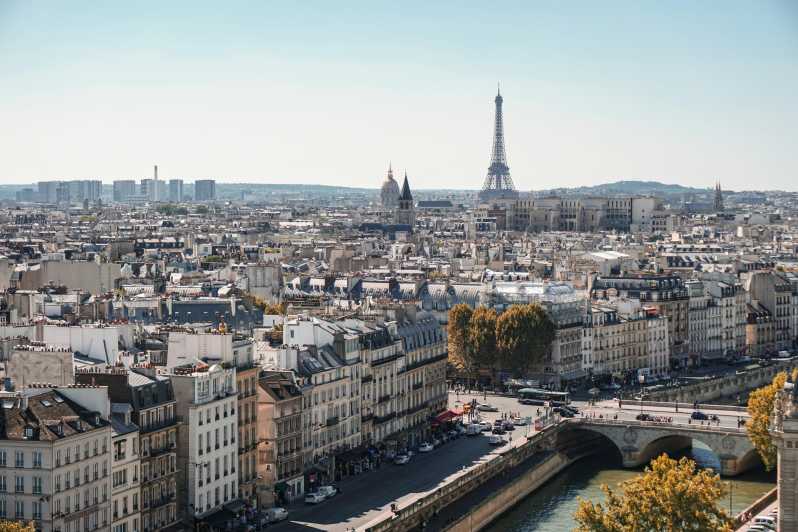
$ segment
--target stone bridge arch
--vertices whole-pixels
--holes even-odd
[[[698,429],[690,427],[640,422],[605,421],[601,422],[590,420],[569,420],[573,428],[601,434],[615,444],[621,454],[624,467],[636,468],[646,464],[653,458],[665,452],[670,454],[691,447],[693,439],[701,441],[718,457],[721,466],[720,475],[725,476],[735,476],[757,465],[759,456],[744,432],[707,429]]]

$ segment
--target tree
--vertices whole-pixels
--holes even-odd
[[[0,532],[35,532],[35,527],[32,522],[24,523],[16,521],[0,520]]]
[[[473,311],[467,304],[457,304],[449,311],[447,328],[448,344],[448,354],[449,362],[457,369],[470,374],[473,370],[469,367],[470,359],[466,354],[468,343],[467,339],[469,324]]]
[[[601,486],[606,498],[604,505],[580,499],[578,508],[575,514],[579,532],[654,532],[709,531],[728,532],[732,530],[730,517],[717,503],[726,493],[726,489],[719,476],[710,470],[697,469],[694,461],[684,458],[677,461],[664,454],[652,461],[642,474],[622,483],[620,496],[606,485]]]
[[[499,361],[503,368],[510,370],[513,374],[519,377],[524,377],[532,366],[543,361],[555,337],[555,326],[542,307],[538,304],[528,304],[526,305],[514,305],[499,316],[496,322],[496,339]]]
[[[747,406],[750,418],[746,424],[746,430],[749,438],[758,452],[767,470],[772,470],[777,462],[777,450],[773,444],[771,436],[768,431],[769,424],[773,411],[777,392],[783,388],[787,376],[785,372],[779,372],[769,384],[750,393]]]
[[[480,305],[473,313],[468,324],[466,339],[467,337],[468,347],[466,354],[472,359],[472,364],[477,368],[483,368],[494,367],[496,360],[496,330],[497,314],[495,310]]]

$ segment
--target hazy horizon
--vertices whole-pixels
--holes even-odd
[[[6,0],[0,8],[0,142],[0,184],[31,184],[44,179],[146,179],[158,163],[161,178],[214,179],[220,181],[378,188],[391,161],[398,176],[406,169],[413,189],[479,190],[489,164],[496,83],[502,82],[508,162],[517,189],[524,191],[638,180],[707,188],[718,179],[726,190],[796,190],[795,125],[798,121],[798,4],[787,0],[710,2],[595,2],[429,3],[377,4],[372,2],[280,4],[236,2],[153,2],[96,4],[83,1],[40,3]]]

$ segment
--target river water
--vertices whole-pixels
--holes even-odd
[[[596,502],[605,500],[600,485],[606,484],[614,488],[620,483],[637,475],[640,471],[622,469],[618,453],[594,455],[578,461],[502,516],[485,530],[489,532],[559,532],[572,530],[576,525],[573,515],[578,505],[578,497]],[[736,514],[775,486],[775,472],[767,473],[761,468],[730,479],[723,479],[732,482],[731,509]],[[694,448],[684,453],[703,467],[720,468],[717,458],[706,446],[694,440]],[[728,512],[730,500],[727,496],[721,503]]]

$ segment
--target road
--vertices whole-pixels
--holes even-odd
[[[430,453],[417,453],[407,465],[402,466],[386,463],[379,469],[350,478],[338,483],[342,493],[317,505],[306,505],[302,502],[289,506],[289,520],[268,528],[277,531],[324,530],[334,532],[344,532],[353,528],[357,530],[390,513],[391,502],[404,507],[471,468],[495,457],[498,450],[488,445],[488,438],[484,436],[462,437],[444,444]],[[505,414],[517,413],[524,417],[536,418],[543,407],[519,404],[516,398],[492,395],[487,396],[450,392],[450,406],[459,407],[475,398],[480,402],[486,402],[497,407],[499,412],[481,412],[481,418],[490,422]],[[640,412],[639,406],[625,405],[619,409],[617,402],[607,400],[590,407],[586,402],[573,402],[582,415],[611,417],[617,415],[619,419],[634,420]],[[692,410],[676,412],[670,407],[645,407],[644,412],[654,415],[672,417],[674,422],[687,424]],[[701,410],[708,414],[717,414],[721,420],[720,430],[737,429],[738,412]],[[506,435],[513,445],[521,445],[534,431],[531,427],[518,427]]]
[[[395,502],[402,507],[433,490],[442,484],[463,473],[465,469],[491,459],[495,456],[496,449],[490,446],[486,437],[482,436],[469,438],[464,436],[456,440],[448,442],[431,452],[416,454],[407,465],[385,464],[378,470],[362,474],[337,484],[341,490],[340,494],[317,505],[305,505],[301,503],[289,507],[289,521],[268,528],[277,531],[322,530],[335,532],[361,528],[382,515],[390,513],[390,503]]]

